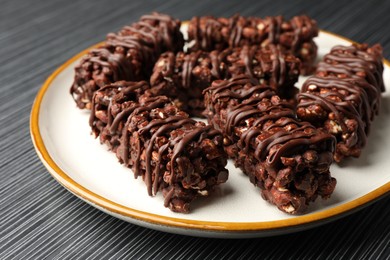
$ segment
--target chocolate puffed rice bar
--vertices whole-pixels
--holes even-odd
[[[180,31],[180,21],[166,15],[157,13],[142,16],[139,21],[124,27],[117,33],[110,33],[102,46],[88,52],[75,67],[75,74],[74,81],[71,87],[70,92],[79,108],[91,109],[91,100],[94,92],[105,85],[121,80],[131,81],[148,80],[152,71],[153,65],[161,53],[167,51],[171,51],[175,52],[182,50],[184,42],[183,37]]]
[[[192,119],[184,112],[180,110],[165,96],[158,96],[150,97],[147,93],[140,95],[149,86],[144,82],[119,82],[104,87],[95,93],[92,113],[90,122],[95,135],[100,135],[101,142],[107,144],[111,150],[115,152],[120,162],[133,170],[135,177],[141,176],[147,187],[148,194],[153,197],[160,190],[164,197],[164,205],[175,212],[189,213],[191,201],[200,196],[206,196],[218,185],[227,181],[228,172],[225,167],[227,163],[227,157],[223,147],[223,138],[221,133],[210,126]]]
[[[383,78],[382,49],[378,44],[371,47],[365,44],[362,45],[354,44],[350,46],[335,46],[328,54],[324,56],[324,61],[320,62],[316,71],[315,76],[309,78],[303,85],[301,93],[298,96],[297,114],[299,118],[310,122],[314,125],[325,130],[334,135],[337,139],[337,143],[334,160],[338,162],[342,161],[346,157],[359,157],[363,148],[366,144],[371,124],[374,118],[379,112],[381,98],[381,94],[384,90]]]
[[[209,123],[224,134],[224,143],[228,156],[234,160],[236,166],[243,170],[253,184],[260,188],[263,198],[275,205],[282,211],[292,214],[304,213],[310,203],[318,197],[327,198],[332,194],[337,181],[330,175],[329,168],[332,162],[332,158],[335,145],[335,138],[330,134],[306,122],[301,122],[296,119],[294,109],[289,102],[280,98],[270,87],[253,82],[245,74],[228,80],[215,80],[209,89],[204,90],[207,115]]]

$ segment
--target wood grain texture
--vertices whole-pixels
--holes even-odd
[[[139,1],[91,1],[40,0],[36,1],[2,0],[0,11],[0,137],[0,259],[178,259],[351,259],[390,259],[390,197],[385,198],[352,215],[317,228],[289,235],[257,239],[225,240],[187,237],[159,232],[132,225],[107,215],[86,204],[69,193],[50,176],[38,158],[33,148],[29,134],[29,116],[33,100],[42,83],[60,64],[87,47],[104,39],[107,32],[119,30],[122,26],[136,20],[143,14],[154,10],[167,13],[181,19],[189,19],[195,15],[229,16],[235,14],[262,16],[283,14],[288,17],[299,14],[306,13],[317,20],[320,28],[342,35],[358,42],[381,43],[384,48],[385,58],[390,59],[389,1],[281,1],[277,0],[259,1]]]

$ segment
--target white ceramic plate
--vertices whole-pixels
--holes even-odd
[[[262,199],[259,190],[253,186],[242,172],[229,163],[230,176],[228,182],[220,187],[211,197],[205,199],[201,198],[194,203],[191,214],[176,214],[163,206],[163,199],[161,193],[153,198],[148,196],[145,185],[141,179],[134,179],[131,171],[118,163],[116,157],[90,135],[88,122],[89,112],[77,109],[69,93],[74,74],[73,67],[87,50],[69,60],[49,77],[38,94],[33,107],[31,118],[31,134],[37,153],[53,177],[67,189],[88,203],[105,212],[126,221],[146,227],[169,232],[188,235],[214,237],[256,237],[274,235],[298,231],[322,224],[350,213],[389,193],[390,189],[390,162],[388,158],[390,151],[390,97],[389,92],[384,93],[381,112],[374,122],[367,146],[359,159],[352,159],[340,166],[334,164],[331,169],[332,174],[338,181],[336,189],[331,198],[325,201],[320,199],[310,206],[308,214],[300,216],[291,216],[282,212]],[[350,45],[351,41],[333,34],[322,31],[316,41],[319,47],[319,58],[328,52],[332,46],[339,44]],[[386,85],[390,87],[390,63],[386,61],[384,76]]]

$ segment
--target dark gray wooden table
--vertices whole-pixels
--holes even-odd
[[[0,176],[0,259],[80,259],[91,258],[100,259],[113,258],[142,259],[146,258],[193,259],[289,259],[342,259],[368,259],[390,259],[390,197],[388,196],[360,211],[344,218],[316,228],[293,234],[258,239],[224,240],[179,236],[147,229],[127,223],[105,214],[81,201],[63,188],[52,178],[36,155],[29,135],[29,119],[32,103],[38,90],[46,78],[62,63],[85,48],[104,39],[106,34],[138,19],[142,14],[155,10],[169,14],[181,19],[188,19],[195,15],[205,15],[228,16],[236,13],[261,16],[282,14],[289,17],[298,14],[306,13],[316,19],[321,28],[340,34],[359,42],[378,43],[383,45],[386,59],[390,59],[390,1],[305,1],[301,0],[293,1],[183,1],[110,1],[100,0],[92,1],[40,0],[36,1],[10,0],[0,0]]]

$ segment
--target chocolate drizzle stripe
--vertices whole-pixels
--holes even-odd
[[[292,118],[296,116],[295,115],[291,110],[286,110],[284,111],[280,111],[276,113],[271,113],[273,112],[268,113],[267,111],[262,111],[264,115],[258,118],[253,122],[253,126],[261,126],[265,121],[270,120],[276,120],[281,118],[288,117]],[[273,125],[267,126],[269,127],[264,128],[264,131],[269,130],[273,128]],[[295,124],[298,122],[294,122]]]
[[[173,122],[176,122],[180,120],[184,120],[183,123],[195,124],[196,122],[195,120],[182,116],[174,116],[164,119],[156,119],[150,122],[147,126],[143,127],[138,130],[140,134],[142,134],[149,131],[154,127],[156,127],[162,125],[169,124]]]
[[[211,129],[211,126],[205,126],[207,127],[200,128],[196,128],[186,135],[179,139],[181,140],[174,146],[171,161],[171,171],[174,172],[174,163],[179,154],[183,152],[186,146],[192,141],[200,135],[202,137],[199,139],[203,139],[201,134]]]
[[[153,109],[163,105],[166,104],[167,100],[165,97],[165,99],[161,99],[161,97],[154,97],[156,98],[151,98],[151,102],[148,104],[141,106],[140,106],[133,110],[131,114],[129,115],[123,128],[123,132],[122,135],[123,140],[121,144],[123,153],[121,157],[123,161],[123,163],[127,166],[129,166],[129,151],[130,147],[128,146],[129,144],[129,137],[128,128],[134,115],[136,115],[144,111],[149,111]],[[138,176],[139,169],[135,167],[135,175]],[[138,162],[137,165],[139,165]]]
[[[240,109],[234,109],[234,108],[229,111],[226,122],[225,131],[228,136],[232,135],[234,127],[245,118],[247,118],[256,114],[262,114],[262,112],[257,109],[252,107],[253,106],[243,106],[245,107],[240,107]]]
[[[334,138],[330,136],[328,137],[312,135],[312,138],[307,138],[307,136],[306,135],[304,139],[300,137],[304,137],[304,135],[298,135],[297,138],[293,137],[289,138],[285,138],[284,140],[289,140],[281,146],[276,152],[267,158],[267,164],[268,164],[272,167],[273,167],[279,162],[282,155],[285,155],[286,151],[288,151],[295,147],[303,146],[307,146],[319,143],[323,143],[327,140],[330,142],[334,142]],[[332,145],[328,145],[328,147],[332,147]],[[333,149],[330,151],[333,152]]]
[[[245,65],[246,74],[250,76],[253,79],[255,79],[255,77],[253,73],[252,63],[253,63],[255,48],[254,48],[247,45],[243,47],[240,54],[241,60],[243,60],[243,61]]]
[[[169,203],[171,199],[173,196],[175,190],[173,186],[167,194],[165,198],[164,199],[164,206],[167,207],[169,206]]]
[[[125,119],[128,118],[135,109],[139,108],[139,104],[134,104],[134,106],[129,107],[123,110],[116,116],[111,125],[109,129],[112,134],[115,133],[118,128],[119,124]]]
[[[159,168],[160,166],[159,161],[155,162],[155,166],[153,170],[151,169],[152,165],[152,154],[155,143],[156,138],[168,132],[168,133],[175,129],[181,128],[183,124],[186,124],[193,121],[191,119],[179,117],[175,117],[177,118],[159,120],[158,123],[161,125],[155,133],[151,137],[146,147],[146,151],[145,166],[146,164],[145,181],[148,189],[148,193],[150,196],[154,195],[152,192],[152,175],[156,176],[155,177],[155,181],[159,181],[157,179],[159,176]],[[183,138],[183,136],[179,136],[172,141],[170,141],[173,145],[178,142],[178,140]],[[155,126],[159,125],[156,122]],[[173,167],[170,171],[173,172]]]

